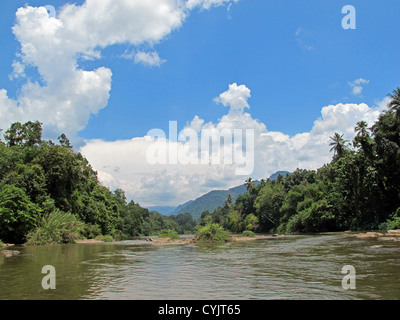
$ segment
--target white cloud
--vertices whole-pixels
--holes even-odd
[[[187,0],[186,5],[189,9],[193,9],[195,7],[200,7],[204,9],[208,9],[213,6],[219,6],[224,5],[230,3],[235,3],[239,1],[240,0]]]
[[[158,53],[159,52],[154,51],[152,52],[148,52],[132,50],[131,52],[127,51],[123,52],[125,53],[120,56],[125,59],[132,60],[137,64],[141,64],[145,66],[151,66],[149,67],[155,66],[159,67],[164,63],[167,61],[165,59],[161,59]]]
[[[239,86],[235,83],[229,85],[229,90],[225,91],[225,92],[220,94],[218,97],[213,100],[217,103],[222,103],[225,107],[229,106],[231,111],[235,111],[243,112],[245,108],[249,108],[248,100],[251,96],[251,91],[244,85]]]
[[[151,47],[182,26],[190,11],[195,8],[209,9],[214,6],[237,2],[234,0],[87,0],[83,5],[69,4],[62,8],[56,16],[50,16],[45,8],[26,7],[18,9],[13,31],[21,47],[13,64],[12,78],[24,78],[26,82],[21,88],[17,99],[10,99],[5,89],[0,89],[0,128],[7,128],[10,123],[17,121],[39,120],[44,123],[47,134],[56,136],[63,132],[73,139],[77,132],[85,128],[91,116],[107,106],[112,84],[112,71],[105,66],[92,70],[78,69],[78,59],[99,59],[103,48],[116,44],[143,45]],[[377,118],[379,110],[366,105],[342,104],[324,107],[312,130],[292,137],[280,132],[267,131],[267,126],[243,111],[249,107],[250,88],[233,83],[227,90],[214,100],[230,109],[217,123],[207,122],[196,115],[186,126],[200,133],[203,128],[218,132],[224,129],[253,129],[255,134],[255,157],[254,178],[266,177],[278,170],[293,170],[299,167],[309,169],[316,168],[331,159],[328,145],[330,136],[336,131],[345,133],[347,138],[351,138],[356,121],[365,119],[371,123]],[[243,183],[245,177],[235,175],[236,165],[160,165],[150,165],[145,158],[150,142],[144,137],[138,137],[131,140],[108,142],[97,140],[89,141],[80,149],[99,173],[100,180],[111,188],[123,187],[131,198],[144,204],[176,205],[196,197],[215,188],[226,188]],[[154,51],[138,57],[136,62],[156,65],[163,60]],[[36,69],[40,77],[40,82],[34,82],[25,76]],[[169,147],[185,147],[183,142],[169,142]],[[354,81],[354,87],[366,85],[363,78]],[[140,51],[132,51],[134,60]]]
[[[152,52],[148,53],[146,52],[140,51],[135,54],[134,58],[134,62],[138,64],[142,64],[146,66],[155,66],[160,67],[164,62],[165,64],[166,60],[160,58],[157,52]]]
[[[348,84],[352,89],[352,94],[356,96],[361,95],[363,91],[365,85],[369,84],[370,82],[371,81],[361,78],[360,78],[350,82],[348,82]]]
[[[375,122],[382,110],[386,107],[388,100],[378,102],[376,107],[371,107],[365,104],[340,104],[323,107],[321,111],[321,117],[315,120],[313,127],[309,132],[305,132],[290,136],[280,132],[269,131],[266,125],[245,112],[243,107],[250,96],[250,90],[244,85],[240,86],[232,84],[224,96],[226,105],[231,107],[229,112],[216,123],[206,121],[197,116],[187,123],[186,127],[194,130],[198,133],[205,129],[218,133],[225,129],[231,130],[238,129],[253,129],[255,134],[254,162],[254,171],[251,176],[256,179],[265,178],[279,170],[293,171],[297,168],[316,169],[332,159],[329,146],[330,137],[336,132],[343,133],[346,139],[352,139],[354,135],[354,127],[358,121],[365,120],[370,126]],[[124,188],[130,197],[144,205],[177,205],[198,197],[214,189],[223,189],[242,184],[247,176],[236,175],[236,169],[241,166],[237,164],[198,164],[150,165],[146,160],[146,152],[151,143],[143,137],[130,140],[110,142],[98,141],[89,141],[81,150],[91,163],[95,169],[102,171],[103,181],[108,186]],[[170,148],[184,148],[185,143],[169,141],[166,151],[168,155]],[[216,101],[220,102],[221,94]],[[199,157],[199,153],[194,156]]]
[[[7,128],[13,121],[39,120],[44,123],[44,135],[53,138],[62,132],[66,133],[76,146],[76,134],[86,127],[91,115],[97,113],[107,106],[112,84],[112,71],[106,67],[101,67],[94,70],[81,70],[78,66],[78,59],[90,60],[99,59],[103,48],[117,44],[124,44],[136,46],[144,45],[152,47],[172,32],[180,28],[193,8],[198,7],[207,9],[213,6],[229,3],[236,0],[181,1],[176,0],[86,0],[82,5],[67,4],[55,14],[49,14],[46,8],[26,6],[18,9],[16,13],[16,22],[12,30],[20,45],[20,52],[16,52],[16,58],[12,65],[13,69],[10,79],[26,79],[16,100],[10,99],[5,91],[1,91],[0,110],[9,110],[0,114],[0,125]],[[138,51],[133,58],[135,62],[158,67],[164,62],[155,51],[149,53]],[[37,72],[40,82],[32,81],[30,77],[24,77],[29,73]],[[18,110],[14,110],[18,104]]]
[[[12,74],[9,75],[10,80],[11,80],[19,78],[25,78],[25,65],[20,62],[16,60],[12,63],[13,70]]]

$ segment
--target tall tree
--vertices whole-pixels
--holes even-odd
[[[39,121],[33,122],[30,121],[22,125],[20,122],[13,123],[9,129],[5,133],[4,137],[9,147],[18,146],[16,145],[31,147],[40,143],[42,136],[42,125]]]
[[[400,87],[399,87],[393,91],[391,95],[390,93],[389,95],[392,99],[392,100],[388,105],[390,111],[392,111],[396,112],[396,117],[399,118],[400,118]]]
[[[330,150],[331,152],[334,151],[334,157],[336,156],[341,157],[344,153],[346,149],[346,144],[347,146],[348,141],[343,138],[344,134],[340,135],[339,133],[335,133],[334,136],[333,136],[329,138],[333,141],[329,144],[332,148]]]
[[[369,135],[368,130],[368,126],[367,122],[363,121],[361,121],[356,124],[355,131],[357,134],[357,136],[367,136]]]
[[[249,177],[245,182],[245,186],[248,192],[249,190],[250,194],[253,189],[254,189],[255,185],[255,184],[252,178]]]
[[[358,122],[354,130],[355,130],[356,135],[353,141],[353,146],[356,147],[361,147],[361,148],[368,159],[372,160],[373,154],[373,141],[368,131],[368,125],[365,121],[361,121],[359,122]]]

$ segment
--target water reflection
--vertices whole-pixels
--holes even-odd
[[[184,246],[156,247],[142,241],[128,241],[110,244],[19,248],[21,255],[4,260],[0,266],[0,299],[155,299],[297,299],[400,299],[400,278],[399,243],[385,243],[385,246],[377,246],[377,239],[356,239],[343,234],[327,234],[310,236],[290,236],[278,239],[225,244],[214,246],[188,245]],[[41,288],[41,268],[45,265],[53,265],[56,269],[57,290],[46,291]],[[345,291],[341,286],[343,265],[354,265],[357,271],[357,289]]]

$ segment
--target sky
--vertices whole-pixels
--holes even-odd
[[[331,160],[329,137],[338,131],[351,140],[357,122],[365,119],[371,126],[389,102],[387,95],[399,86],[400,46],[398,39],[400,8],[399,0],[326,1],[316,0],[120,0],[41,1],[16,0],[0,2],[0,128],[7,129],[12,122],[42,121],[45,138],[56,140],[62,132],[69,137],[77,151],[81,152],[98,172],[100,182],[111,189],[123,188],[129,198],[146,206],[179,205],[214,189],[225,189],[239,185],[249,176],[255,179],[265,178],[279,170],[293,171],[297,168],[316,169]],[[176,123],[178,133],[185,129],[200,135],[203,129],[217,134],[224,130],[253,130],[253,163],[249,172],[237,174],[243,163],[197,163],[168,162],[150,163],[147,153],[154,143],[147,138],[149,131],[156,129],[165,132],[164,140],[168,156],[172,150],[189,147],[186,141],[174,141],[169,134],[170,122]],[[248,140],[235,141],[234,148],[244,150]],[[349,4],[355,11],[341,11]],[[192,158],[199,158],[197,153],[191,153]]]

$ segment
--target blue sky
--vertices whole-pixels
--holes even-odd
[[[373,103],[398,85],[398,78],[395,73],[389,74],[388,70],[400,70],[400,45],[394,41],[398,35],[398,18],[400,11],[400,3],[393,1],[386,1],[382,4],[375,1],[354,1],[358,14],[357,29],[345,31],[341,26],[343,1],[287,1],[243,0],[231,6],[229,14],[224,6],[194,13],[187,20],[184,26],[155,47],[159,54],[167,62],[160,67],[148,68],[120,60],[108,61],[126,48],[117,48],[108,54],[104,63],[113,70],[113,89],[109,106],[90,122],[87,128],[81,134],[86,138],[120,139],[145,134],[149,128],[167,128],[167,120],[176,120],[183,125],[196,114],[210,121],[215,121],[225,113],[224,109],[215,105],[213,98],[226,89],[227,84],[234,82],[246,84],[252,91],[251,106],[252,115],[266,124],[269,129],[278,130],[291,135],[311,129],[313,122],[320,114],[321,106],[337,102],[364,102]],[[359,78],[365,78],[371,81],[361,97],[352,97],[348,82]],[[300,36],[294,35],[301,28]],[[303,45],[313,46],[307,50]],[[103,132],[104,126],[111,129]]]
[[[213,101],[232,84],[244,85],[251,90],[249,114],[271,132],[277,132],[293,137],[298,134],[311,132],[324,107],[339,104],[365,104],[374,109],[394,89],[399,86],[400,44],[398,40],[400,8],[399,0],[374,1],[370,0],[355,1],[287,0],[276,1],[264,0],[214,0],[207,6],[207,1],[195,0],[198,4],[186,12],[186,17],[175,27],[169,29],[154,41],[134,41],[127,35],[125,41],[115,41],[110,45],[95,47],[101,53],[90,60],[80,58],[75,61],[77,70],[93,71],[104,67],[112,73],[110,94],[95,106],[88,119],[79,119],[79,125],[58,126],[49,120],[56,129],[48,130],[49,135],[63,129],[76,128],[67,133],[86,142],[96,139],[105,142],[143,137],[150,129],[159,128],[168,131],[168,121],[177,121],[180,130],[196,116],[207,122],[218,123],[229,110]],[[53,5],[59,14],[67,1],[18,1],[1,1],[0,38],[2,49],[0,53],[0,88],[7,90],[7,99],[3,104],[18,101],[22,104],[26,82],[37,83],[45,87],[43,79],[51,76],[38,71],[45,67],[43,61],[36,57],[29,63],[19,56],[22,38],[26,43],[39,40],[29,35],[28,23],[15,18],[17,9],[26,5],[37,7],[44,5]],[[342,7],[349,4],[356,8],[357,30],[343,30],[342,25]],[[153,66],[135,63],[133,57],[136,52],[156,53],[163,63]],[[24,66],[23,76],[12,76],[14,61],[20,61]],[[11,28],[17,24],[21,26],[17,39]],[[190,200],[190,195],[183,196],[168,203]],[[0,124],[5,126],[7,115],[0,116]],[[75,1],[75,7],[80,7],[85,1]],[[205,187],[190,194],[205,192]],[[273,168],[285,170],[293,168],[282,168],[277,165]],[[115,176],[112,186],[117,185]],[[52,102],[58,99],[55,93]],[[163,0],[170,4],[174,0]],[[223,186],[230,187],[228,181]]]

